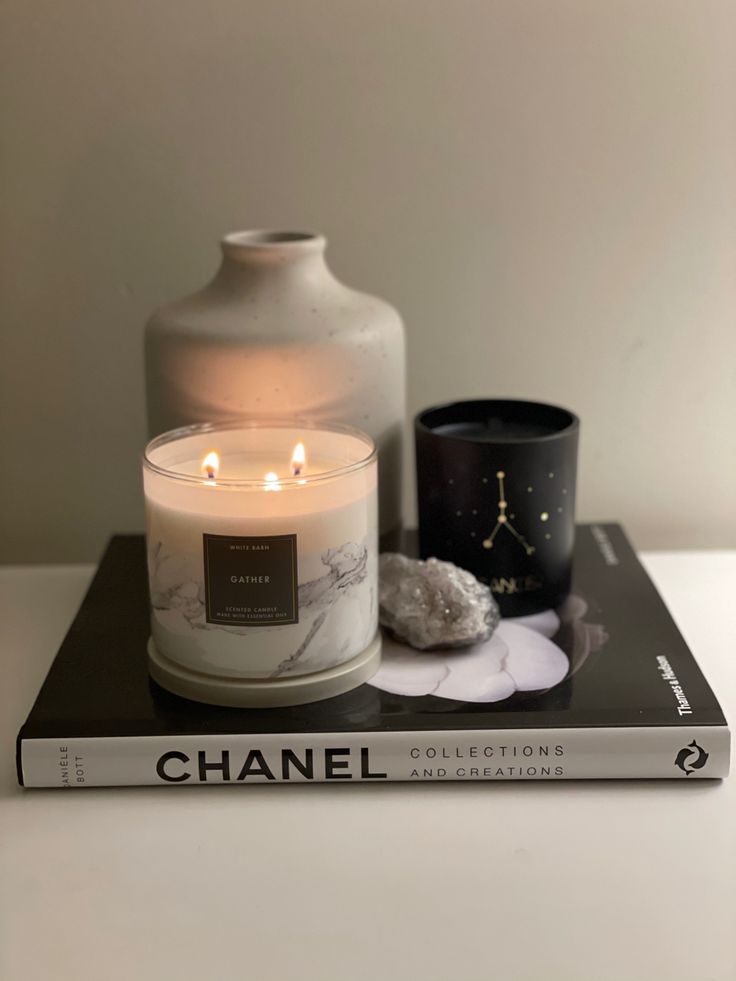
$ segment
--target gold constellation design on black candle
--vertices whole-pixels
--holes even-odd
[[[509,521],[506,512],[508,506],[505,496],[504,481],[505,475],[504,471],[499,470],[496,474],[498,481],[499,498],[498,503],[499,512],[498,512],[496,524],[491,533],[482,543],[485,549],[492,549],[495,537],[504,526],[524,549],[529,556],[535,552],[535,548],[529,544],[523,536],[517,531]]]

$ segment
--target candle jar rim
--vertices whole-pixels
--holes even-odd
[[[366,433],[356,427],[334,423],[324,423],[300,419],[250,419],[235,418],[219,422],[198,423],[172,429],[158,435],[148,442],[142,454],[143,469],[170,479],[197,485],[203,485],[203,475],[187,474],[155,462],[151,457],[152,452],[164,446],[192,436],[216,434],[217,432],[241,429],[248,430],[287,429],[327,433],[352,437],[366,445],[366,455],[357,460],[327,471],[317,473],[278,478],[279,485],[284,488],[301,485],[311,485],[332,480],[365,469],[377,459],[377,448],[373,439]],[[263,478],[222,478],[217,476],[216,487],[261,490],[270,484]]]
[[[552,403],[521,399],[470,399],[453,401],[422,409],[414,418],[416,428],[440,439],[462,443],[478,443],[475,437],[442,432],[434,427],[451,424],[473,423],[478,420],[469,415],[462,419],[460,410],[472,407],[481,407],[498,408],[504,406],[519,410],[523,407],[537,413],[541,425],[543,416],[557,415],[559,419],[564,421],[557,428],[548,422],[551,432],[532,435],[493,436],[481,441],[490,444],[519,444],[545,442],[565,438],[579,430],[580,422],[579,417],[569,409]],[[457,418],[441,418],[445,414],[450,417],[455,410],[458,414]],[[440,417],[435,420],[430,419],[436,415]]]

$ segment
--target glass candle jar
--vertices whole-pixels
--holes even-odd
[[[300,704],[339,694],[357,686],[374,674],[380,659],[377,598],[377,469],[375,445],[367,434],[345,427],[276,422],[190,426],[163,434],[147,445],[143,461],[152,634],[149,646],[149,669],[156,682],[177,694],[213,704],[263,706]]]

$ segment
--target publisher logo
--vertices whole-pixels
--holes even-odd
[[[673,764],[678,767],[689,777],[690,773],[703,768],[707,762],[709,755],[694,739],[690,744],[683,748],[679,751]]]

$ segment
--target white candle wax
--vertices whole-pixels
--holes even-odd
[[[370,645],[377,633],[377,513],[375,452],[369,437],[349,429],[235,423],[228,427],[192,427],[159,437],[147,447],[144,465],[152,634],[158,653],[191,671],[226,678],[275,680],[318,672],[346,663]],[[294,475],[290,462],[296,444],[306,446],[306,464]],[[211,451],[217,452],[220,468],[209,477],[203,463]]]

